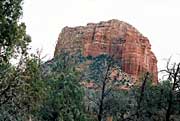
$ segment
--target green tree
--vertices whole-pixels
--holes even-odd
[[[7,71],[6,75],[1,75],[2,79],[1,81],[9,81],[10,85],[4,89],[7,89],[6,91],[4,90],[4,95],[1,96],[0,115],[0,119],[5,120],[22,121],[30,119],[32,119],[36,111],[38,111],[39,107],[41,104],[45,94],[45,87],[44,83],[41,79],[41,72],[40,68],[39,59],[35,56],[31,56],[33,57],[28,57],[24,60],[20,69],[16,70],[17,68],[11,65],[10,65],[9,69],[13,69]]]
[[[50,121],[86,121],[86,116],[84,112],[84,102],[83,100],[84,96],[84,92],[83,88],[80,84],[80,74],[77,70],[76,68],[77,64],[81,61],[77,60],[77,55],[70,55],[66,53],[65,53],[56,57],[52,60],[48,62],[44,65],[44,75],[43,79],[46,83],[47,87],[47,92],[48,96],[46,100],[44,102],[42,107],[40,111],[41,120]]]
[[[0,3],[0,61],[1,63],[5,61],[5,62],[9,62],[10,59],[12,59],[12,57],[16,57],[20,54],[26,54],[27,47],[30,41],[31,41],[30,36],[29,37],[26,33],[26,27],[24,23],[22,23],[19,21],[21,16],[22,16],[22,4],[23,0],[1,0]]]
[[[19,101],[21,105],[22,108],[23,106],[23,111],[20,111],[25,114],[26,119],[33,120],[38,120],[38,116],[37,113],[40,109],[41,105],[42,107],[43,100],[45,100],[47,95],[46,92],[46,86],[44,80],[42,80],[42,72],[41,65],[42,63],[40,57],[35,55],[32,55],[30,58],[29,56],[25,62],[24,70],[22,74],[21,75],[21,80],[25,80],[24,81],[21,86],[20,91],[23,93],[20,93]]]
[[[39,79],[40,81],[39,68],[37,58],[33,57],[29,57],[28,52],[28,46],[31,41],[30,36],[26,34],[26,27],[24,23],[20,22],[20,19],[22,15],[22,8],[23,0],[1,0],[0,3],[0,98],[0,119],[10,121],[8,120],[18,121],[22,120],[26,120],[33,108],[31,107],[36,107],[35,105],[37,101],[33,100],[35,98],[39,98],[37,95],[41,94],[39,89],[35,89],[41,85]],[[10,63],[13,62],[13,64]]]
[[[13,88],[17,86],[17,75],[21,72],[19,72],[22,67],[21,66],[25,57],[27,54],[27,48],[28,44],[31,40],[29,36],[27,35],[25,30],[26,28],[24,23],[20,23],[19,20],[22,14],[22,0],[1,0],[0,3],[0,67],[2,70],[0,74],[1,83],[0,84],[0,93],[1,97],[3,97],[0,103],[0,105],[1,105],[7,102],[11,99],[12,95],[11,96],[7,93],[10,93],[12,89]],[[10,60],[14,58],[18,58],[19,57],[20,58],[18,63],[16,67],[11,65]]]

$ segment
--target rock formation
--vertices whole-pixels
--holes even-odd
[[[65,27],[60,34],[57,43],[54,54],[54,56],[60,54],[60,51],[63,50],[71,52],[76,52],[77,50],[81,50],[82,54],[85,56],[91,55],[92,56],[97,56],[104,53],[108,54],[121,61],[122,65],[122,70],[133,77],[134,78],[138,80],[142,75],[143,73],[148,71],[148,72],[152,73],[153,77],[153,82],[156,83],[158,82],[157,65],[157,60],[154,54],[151,50],[151,45],[149,42],[148,38],[144,37],[137,29],[125,22],[113,19],[108,21],[103,21],[99,23],[90,23],[86,25],[88,26],[69,27]]]

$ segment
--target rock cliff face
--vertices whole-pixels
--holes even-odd
[[[132,26],[125,22],[113,19],[108,21],[103,21],[99,23],[90,23],[86,25],[88,26],[81,26],[70,28],[72,27],[65,27],[60,34],[57,43],[54,54],[54,56],[59,55],[61,50],[72,52],[76,52],[77,50],[81,50],[84,56],[88,56],[89,55],[93,56],[97,56],[104,53],[108,54],[121,61],[122,65],[122,70],[133,77],[133,78],[138,79],[144,72],[148,71],[153,74],[153,79],[154,83],[157,83],[158,79],[157,68],[157,60],[154,54],[151,50],[151,45],[149,42],[148,38],[144,37],[139,31]]]

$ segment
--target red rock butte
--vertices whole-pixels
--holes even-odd
[[[157,64],[157,60],[154,54],[151,50],[151,45],[147,37],[145,37],[135,28],[131,25],[125,22],[114,19],[112,20],[106,21],[102,21],[98,23],[88,23],[87,26],[69,27],[65,27],[60,34],[57,42],[54,54],[54,56],[60,54],[61,50],[63,50],[71,52],[75,52],[79,50],[81,50],[81,51],[84,56],[92,55],[90,56],[97,56],[101,54],[107,54],[111,56],[113,55],[113,57],[120,60],[122,64],[122,70],[126,73],[130,75],[134,78],[138,80],[142,75],[142,74],[146,72],[150,72],[153,76],[153,82],[156,83],[158,82]]]

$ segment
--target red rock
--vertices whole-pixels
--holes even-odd
[[[81,26],[72,28],[70,27],[65,27],[60,34],[57,43],[54,54],[54,56],[58,55],[63,48],[66,51],[75,52],[78,50],[82,51],[83,55],[87,56],[89,55],[93,56],[97,56],[104,53],[115,56],[114,57],[114,58],[119,59],[122,63],[122,70],[136,79],[140,79],[138,78],[141,77],[143,73],[147,72],[147,71],[153,74],[153,82],[156,83],[158,82],[157,65],[157,60],[154,54],[151,50],[151,45],[149,42],[148,38],[144,37],[139,31],[132,26],[125,22],[113,19],[106,22],[94,23],[90,23],[86,25],[88,26]]]

